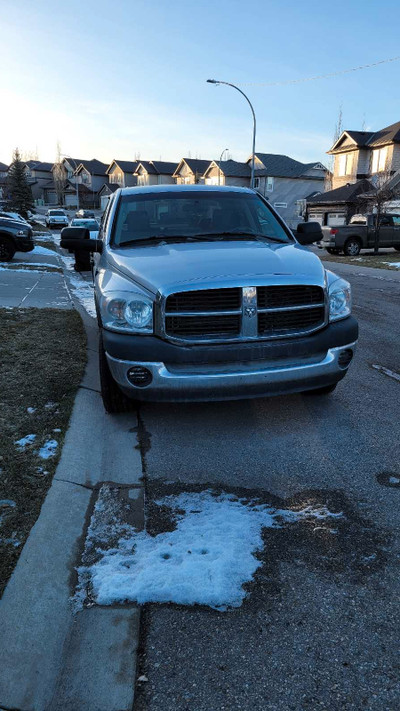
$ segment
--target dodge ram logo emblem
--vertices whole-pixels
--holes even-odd
[[[256,307],[252,306],[250,306],[245,308],[245,315],[250,318],[254,317],[256,314]]]

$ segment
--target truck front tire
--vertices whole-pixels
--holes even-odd
[[[100,331],[99,346],[99,370],[100,376],[101,394],[105,410],[110,414],[114,414],[132,411],[135,405],[135,401],[128,398],[120,389],[111,374],[108,364],[103,341],[102,333]]]
[[[12,241],[8,237],[0,236],[0,261],[7,262],[11,261],[16,251],[15,247]]]
[[[357,238],[349,238],[346,242],[344,246],[344,254],[347,256],[356,256],[360,254],[361,248],[361,244],[359,239]]]

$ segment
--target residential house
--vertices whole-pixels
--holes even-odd
[[[304,163],[282,154],[258,153],[254,155],[255,173],[255,189],[263,195],[279,213],[291,228],[295,228],[298,222],[302,220],[306,210],[306,201],[310,196],[323,192],[327,168],[319,162]],[[247,166],[251,166],[252,156],[247,160]]]
[[[109,184],[116,184],[120,187],[129,187],[137,185],[137,176],[134,174],[138,166],[139,161],[127,161],[113,160],[107,169],[106,173],[108,177]]]
[[[400,171],[400,121],[376,132],[364,131],[344,130],[327,154],[334,156],[334,164],[332,182],[332,189],[323,195],[311,197],[307,202],[307,217],[319,222],[324,225],[335,225],[346,224],[352,215],[360,211],[360,201],[358,196],[368,192],[390,180]]]
[[[53,166],[52,162],[44,162],[36,160],[30,160],[25,162],[25,172],[32,191],[33,198],[36,204],[57,204],[57,198],[52,170]]]
[[[107,205],[110,196],[121,186],[117,183],[109,183],[102,186],[98,192],[99,206],[102,211],[104,211]]]
[[[204,174],[211,162],[210,160],[195,159],[187,158],[182,158],[177,167],[173,175],[177,184],[191,184],[204,183]]]
[[[79,198],[79,203],[80,207],[98,207],[99,203],[99,192],[103,185],[108,184],[108,177],[106,173],[108,165],[96,159],[81,162],[75,171],[75,175],[78,182]]]
[[[173,176],[177,167],[176,162],[156,161],[139,161],[136,170],[134,174],[137,178],[137,185],[142,186],[162,184],[175,184],[175,179]]]
[[[352,184],[348,184],[329,191],[311,196],[307,200],[307,210],[306,214],[307,220],[318,222],[322,225],[335,226],[347,224],[352,216],[360,211],[359,204],[360,195],[368,192],[372,189],[372,185],[367,179],[363,179]]]
[[[248,164],[235,161],[230,159],[225,161],[218,162],[213,160],[209,164],[203,175],[205,184],[210,185],[228,185],[249,187],[250,183],[250,178],[251,172]]]
[[[8,171],[9,166],[5,164],[0,161],[0,200],[4,200],[5,198],[5,190],[6,182]]]

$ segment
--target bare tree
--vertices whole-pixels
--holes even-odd
[[[53,168],[53,177],[57,198],[57,202],[59,205],[63,205],[64,195],[64,191],[66,176],[65,170],[62,164],[62,160],[61,145],[58,140],[56,148],[56,159]]]
[[[334,167],[334,157],[333,155],[329,157],[327,168],[328,168],[324,181],[324,193],[332,189],[332,182]],[[337,121],[335,126],[332,145],[336,145],[335,144],[341,135],[343,131],[343,117],[342,104],[340,104],[339,108]]]

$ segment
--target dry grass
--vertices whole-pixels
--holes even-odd
[[[322,249],[318,254],[322,261],[344,263],[360,266],[370,267],[384,269],[389,269],[395,271],[399,269],[394,266],[390,266],[391,263],[395,263],[400,264],[400,252],[380,252],[376,255],[371,251],[362,252],[358,257],[349,257],[342,255],[330,255]]]
[[[0,595],[13,570],[29,532],[35,522],[57,466],[77,389],[82,377],[86,360],[86,338],[81,320],[77,312],[70,310],[40,309],[0,309],[0,360],[1,364],[0,379]],[[50,438],[59,442],[55,456],[47,460],[39,458],[38,451]],[[30,434],[36,434],[35,442],[20,451],[14,442]],[[7,504],[4,500],[14,502],[15,506]],[[36,408],[30,415],[27,408]]]

